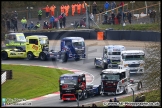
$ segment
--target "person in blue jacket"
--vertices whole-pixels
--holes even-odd
[[[50,26],[51,24],[53,29],[54,27],[54,23],[55,19],[53,15],[50,19]]]
[[[107,11],[109,8],[110,4],[106,1],[106,3],[104,5],[105,10]]]

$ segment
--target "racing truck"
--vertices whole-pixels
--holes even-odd
[[[140,90],[142,87],[142,82],[140,80],[136,80],[130,79],[130,73],[128,69],[104,69],[106,70],[102,70],[101,74],[100,72],[101,78],[101,94],[103,95],[107,95],[114,94],[112,95],[123,94],[127,94],[128,92],[128,90],[131,90],[129,89],[134,87],[134,91],[136,88],[136,90]]]
[[[101,58],[95,58],[94,60],[94,64],[96,68],[101,67],[103,69],[114,68],[118,68],[118,66],[120,62],[121,51],[124,51],[125,49],[125,47],[121,45],[106,45],[108,46],[104,46],[103,51],[103,57]]]
[[[125,69],[125,68],[130,70],[130,73],[144,73],[144,60],[145,54],[143,50],[125,50],[127,51],[123,51],[121,52],[121,56],[120,58],[121,62],[119,66],[120,69]]]
[[[90,97],[97,95],[100,95],[101,86],[99,85],[90,85],[92,84],[87,85],[86,82],[86,78],[84,73],[70,74],[70,73],[68,74],[64,74],[60,76],[59,81],[60,98],[60,100],[66,101],[71,100],[69,101],[76,100],[82,100],[87,98]]]
[[[61,40],[60,47],[61,50],[59,51],[55,51],[53,50],[49,51],[49,41],[47,36],[41,35],[30,35],[32,36],[27,36],[25,40],[25,48],[21,48],[23,47],[20,45],[9,45],[13,47],[6,47],[1,50],[1,57],[4,61],[5,60],[9,58],[26,58],[29,60],[31,60],[35,58],[35,57],[40,59],[41,60],[49,60],[47,59],[57,60],[59,59],[63,61],[61,62],[67,62],[68,59],[74,58],[76,61],[80,59],[80,58],[84,58],[86,57],[85,50],[85,46],[84,39],[80,37],[66,37]],[[16,37],[16,35],[11,35],[14,36],[11,38],[19,39],[14,37]],[[12,40],[15,41],[17,40]],[[25,39],[25,36],[24,37]]]
[[[70,61],[70,59],[74,59],[76,61],[80,60],[80,58],[86,58],[85,47],[85,43],[83,38],[81,37],[66,37],[62,39],[61,42],[61,46],[60,44],[61,48],[60,46],[61,56],[58,58],[62,60],[62,62],[67,62],[68,58]]]
[[[1,50],[1,57],[4,61],[5,60],[9,58],[25,58],[23,59],[28,58],[26,59],[31,60],[35,58],[36,57],[40,59],[41,60],[46,60],[50,58],[52,59],[56,59],[57,55],[57,52],[53,51],[48,51],[49,45],[49,41],[47,36],[41,35],[34,35],[30,36],[27,36],[25,40],[22,41],[25,41],[25,48],[22,47],[22,45],[14,44],[15,45],[9,44],[10,47],[6,47]],[[19,40],[24,39],[22,34],[21,36],[17,36],[16,39],[21,37],[21,39]],[[13,37],[14,39],[14,34]]]

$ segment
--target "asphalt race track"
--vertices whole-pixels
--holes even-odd
[[[58,61],[44,61],[34,60],[30,61],[26,60],[14,60],[16,59],[8,60],[3,60],[2,63],[18,64],[25,64],[36,65],[40,65],[60,67],[69,68],[73,69],[82,70],[87,72],[93,75],[95,80],[94,80],[92,84],[100,84],[100,71],[101,73],[102,69],[96,69],[94,65],[94,58],[97,57],[102,57],[102,54],[103,46],[89,46],[87,49],[87,58],[79,61],[69,61],[66,63],[62,63]],[[36,101],[32,101],[32,106],[67,106],[76,106],[77,104],[77,102],[76,101],[70,102],[64,102],[61,100],[59,100],[59,96],[53,96],[45,99],[41,99]],[[95,96],[97,97],[89,98],[85,100],[80,101],[80,105],[82,104],[89,103],[94,101],[98,101],[108,99],[116,97],[114,96]],[[127,50],[139,50],[144,49],[141,47],[126,47]],[[134,79],[139,79],[141,75],[135,74],[131,74],[131,78]],[[54,50],[59,50],[59,47],[55,47]],[[118,95],[117,98],[125,95]],[[127,94],[132,94],[132,93],[129,89],[129,93]],[[138,92],[137,90],[136,92]]]

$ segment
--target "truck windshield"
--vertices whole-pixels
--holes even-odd
[[[144,59],[144,55],[124,55],[126,56],[122,56],[122,59],[126,61],[133,60],[143,60]]]
[[[84,41],[72,41],[73,46],[76,47],[84,47],[85,45]]]
[[[17,39],[17,41],[27,42],[26,41],[25,36],[23,35],[16,35]]]
[[[120,55],[122,53],[120,52],[109,52],[108,55]]]
[[[60,84],[77,84],[78,78],[73,76],[67,76],[65,77],[61,77],[60,80]]]
[[[46,38],[40,38],[40,44],[49,44],[49,40]]]
[[[108,80],[118,80],[119,82],[120,78],[120,75],[118,74],[102,74],[101,77],[101,79]]]

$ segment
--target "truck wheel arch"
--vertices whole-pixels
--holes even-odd
[[[2,61],[3,60],[7,60],[8,58],[8,53],[6,51],[2,51],[1,54]]]

